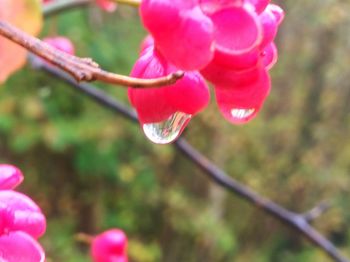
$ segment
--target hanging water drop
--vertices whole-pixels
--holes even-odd
[[[235,109],[237,108],[233,109],[232,108],[231,113],[232,117],[238,120],[244,120],[250,117],[255,113],[255,109]]]
[[[162,122],[142,124],[144,125],[142,127],[145,134],[149,140],[157,144],[167,144],[172,142],[176,140],[179,136],[184,128],[192,117],[191,115],[180,112],[177,112],[172,115],[166,120]]]

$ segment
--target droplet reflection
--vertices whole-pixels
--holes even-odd
[[[232,109],[231,112],[232,117],[239,120],[243,120],[250,117],[251,116],[255,113],[255,109]]]
[[[162,122],[155,123],[151,123],[143,124],[143,130],[148,139],[154,143],[159,144],[167,144],[172,142],[176,140],[181,133],[183,129],[188,122],[192,116],[181,112],[177,112],[172,115],[166,120]]]

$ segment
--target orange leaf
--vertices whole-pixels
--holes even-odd
[[[0,0],[0,19],[7,21],[28,33],[32,35],[36,35],[40,32],[42,25],[41,0]],[[10,75],[22,67],[26,61],[26,55],[27,53],[25,49],[0,36],[0,84],[4,82],[8,77]]]

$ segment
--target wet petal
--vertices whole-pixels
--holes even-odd
[[[238,87],[230,89],[215,88],[216,98],[219,108],[223,116],[229,121],[234,124],[243,124],[248,122],[254,118],[257,115],[270,91],[271,85],[270,77],[265,70],[260,79],[253,84],[240,88]]]
[[[22,172],[19,169],[14,166],[6,164],[0,164],[0,190],[11,189],[15,188],[17,186],[24,180]]]
[[[12,214],[13,218],[6,226],[6,231],[16,231],[18,230],[23,231],[29,234],[35,238],[37,238],[43,235],[46,229],[46,220],[40,209],[35,202],[25,195],[11,190],[0,191],[0,201],[6,208]]]
[[[45,262],[45,255],[44,251],[38,242],[29,235],[23,232],[17,231],[19,232],[13,232],[0,236],[0,261],[13,262]]]

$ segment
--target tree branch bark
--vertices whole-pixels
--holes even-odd
[[[79,82],[83,81],[90,82],[98,80],[106,83],[119,85],[127,87],[143,88],[152,87],[159,87],[173,84],[184,76],[184,72],[180,71],[171,74],[167,76],[154,79],[140,79],[112,73],[100,69],[98,64],[94,62],[91,58],[80,58],[66,53],[56,49],[36,38],[24,32],[7,22],[0,19],[0,35],[25,48],[29,51],[63,70],[75,78]]]

